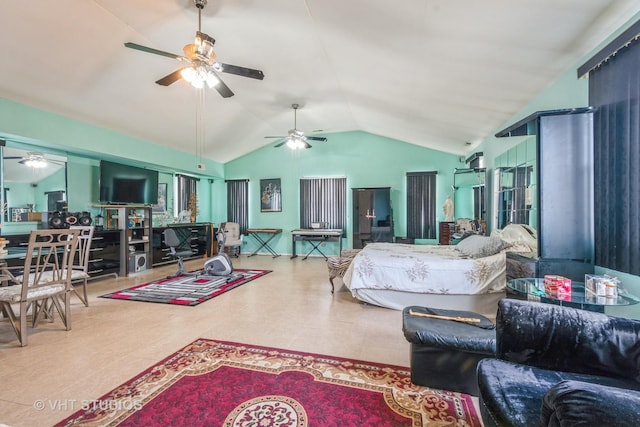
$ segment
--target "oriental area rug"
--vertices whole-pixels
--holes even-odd
[[[272,270],[258,270],[235,269],[230,276],[185,275],[169,278],[165,278],[100,296],[103,298],[138,301],[191,306],[195,306],[216,296],[261,277]]]
[[[450,426],[454,427],[483,426],[470,396],[463,394],[426,388],[411,384],[409,368],[307,353],[200,338],[183,348],[60,422],[55,426],[167,426],[171,425],[244,427],[363,426]]]

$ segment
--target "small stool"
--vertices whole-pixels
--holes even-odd
[[[342,278],[346,272],[353,259],[360,251],[360,249],[346,249],[342,250],[340,256],[332,256],[327,258],[327,265],[329,273],[329,278],[331,285],[331,293],[334,294],[334,284],[333,280],[336,276]]]
[[[403,332],[406,338],[411,344],[411,381],[415,384],[433,388],[459,392],[475,396],[479,395],[476,373],[477,364],[482,358],[495,357],[495,325],[487,318],[474,312],[411,306],[403,309]],[[420,316],[425,315],[458,318],[481,319],[475,323]]]

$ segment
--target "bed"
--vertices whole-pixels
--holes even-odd
[[[498,301],[505,296],[506,249],[511,245],[498,237],[470,236],[454,246],[414,245],[409,244],[377,243],[368,244],[354,258],[343,278],[345,284],[355,298],[374,305],[400,310],[409,305],[420,305],[432,307],[474,311],[490,317],[495,316]]]

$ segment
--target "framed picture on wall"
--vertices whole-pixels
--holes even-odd
[[[165,212],[167,209],[167,183],[158,183],[158,202],[156,205],[152,205],[152,212]]]
[[[274,179],[260,179],[260,200],[261,212],[281,212],[282,208],[281,191],[281,181],[279,177]]]

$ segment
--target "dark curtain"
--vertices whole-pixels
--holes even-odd
[[[480,185],[482,186],[477,186],[473,187],[473,193],[474,215],[474,219],[486,219],[485,202],[485,185]]]
[[[406,174],[407,186],[407,237],[413,239],[436,239],[436,180],[437,172],[415,172]]]
[[[594,172],[595,228],[595,263],[600,266],[640,276],[640,191],[640,43],[633,41],[625,47],[619,50],[605,62],[590,72],[589,79],[589,103],[597,109],[594,116],[594,148],[595,168]]]
[[[240,180],[229,180],[225,181],[227,185],[227,222],[235,222],[239,224],[241,233],[244,234],[248,226],[248,180],[244,179]]]
[[[346,212],[347,194],[346,178],[302,178],[300,181],[300,228],[311,228],[311,222],[326,222],[329,229],[343,229],[343,236],[346,235]]]
[[[187,176],[181,175],[177,175],[177,196],[178,212],[189,210],[189,203],[191,194],[197,194],[197,183],[199,179]]]
[[[531,166],[520,166],[512,168],[514,182],[511,218],[510,222],[517,224],[529,224],[530,205],[527,204],[526,192],[530,184]]]

